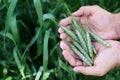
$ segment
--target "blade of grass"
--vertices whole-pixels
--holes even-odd
[[[9,76],[4,80],[13,80],[11,76]]]
[[[59,65],[61,68],[69,73],[69,71],[67,66],[59,57],[58,60]]]
[[[24,68],[21,64],[17,53],[18,53],[18,51],[16,47],[13,49],[13,55],[16,63],[20,72],[22,76],[22,78],[25,78]]]
[[[9,39],[16,45],[15,39],[14,38],[12,34],[8,32],[7,34],[6,32],[6,37]],[[1,31],[0,34],[0,36],[5,37],[4,33]]]
[[[40,29],[39,27],[36,33],[31,40],[27,46],[24,52],[23,53],[22,57],[21,58],[21,63],[26,53],[29,49],[37,40],[40,34]]]
[[[35,8],[37,14],[40,27],[41,29],[44,23],[43,16],[42,5],[40,1],[41,0],[33,0],[33,1]],[[37,56],[34,58],[36,58],[41,55],[42,51],[43,47],[42,49],[43,45],[42,47],[43,40],[42,42],[42,34],[41,36],[42,32],[39,36],[39,37],[37,41]],[[41,39],[41,40],[40,41],[40,39]]]
[[[23,25],[20,27],[22,27],[30,34],[31,34],[29,29],[25,23],[21,20],[17,20],[18,24]]]
[[[113,13],[115,13],[120,12],[120,8],[118,8],[114,10]]]
[[[47,80],[50,74],[50,72],[44,72],[41,80]]]
[[[99,5],[104,8],[105,8],[105,1],[103,0],[99,0]]]
[[[43,18],[43,16],[42,5],[40,1],[41,0],[33,0],[34,5],[36,10],[39,22],[40,27],[42,27],[44,23]]]
[[[68,16],[72,16],[70,15],[72,14],[69,7],[68,9],[68,5],[65,3],[64,2],[65,11]]]
[[[43,50],[43,38],[42,33],[42,29],[40,29],[40,34],[38,38],[36,44],[37,42],[37,53],[35,57],[33,58],[36,58],[40,56],[42,54]]]
[[[64,70],[68,72],[70,75],[71,80],[74,80],[74,78],[71,72],[66,64],[59,58],[58,57],[58,62],[60,67]]]
[[[41,74],[42,76],[43,68],[41,65],[36,75],[35,80],[40,80]]]
[[[7,9],[9,8],[9,5],[8,0],[2,0]]]
[[[7,16],[5,24],[5,28],[4,35],[6,36],[7,30],[8,32],[10,21],[11,23],[11,18],[14,12],[16,5],[18,1],[19,0],[11,0],[10,5],[7,12]],[[5,36],[4,39],[4,49],[7,49],[5,48],[6,42],[6,38]]]
[[[12,33],[15,40],[15,41],[19,43],[20,39],[19,38],[19,34],[17,26],[16,16],[15,15],[11,17],[10,28]]]
[[[10,5],[7,12],[7,17],[6,26],[8,26],[8,24],[12,21],[10,20],[14,13],[15,8],[18,1],[19,0],[11,0],[10,3]]]
[[[2,5],[2,7],[0,3],[0,11],[2,11],[5,7],[5,5]]]
[[[63,4],[60,4],[64,1],[62,0],[57,0],[56,5],[53,11],[54,16],[55,15],[58,13],[60,12],[58,11],[61,11]]]
[[[5,76],[3,77],[7,77],[8,71],[7,67],[6,69],[5,67],[3,70],[3,73],[1,73]]]
[[[43,19],[44,21],[48,19],[52,20],[56,20],[55,19],[54,15],[50,13],[47,13],[43,15]]]
[[[57,43],[50,52],[50,57],[58,47],[59,45],[59,43]]]
[[[82,7],[83,6],[85,5],[85,1],[83,0],[79,0],[79,1]]]
[[[44,73],[47,69],[48,63],[48,43],[50,35],[51,29],[50,29],[46,31],[44,37],[44,41],[43,54],[43,63]]]
[[[12,34],[10,33],[6,33],[6,37],[13,41],[13,42],[16,46],[16,44],[15,40]]]

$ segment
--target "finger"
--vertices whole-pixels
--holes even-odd
[[[60,27],[58,30],[59,33],[64,33],[64,30]],[[71,30],[73,30],[72,26],[71,25],[65,26],[63,27],[66,27]]]
[[[63,50],[67,50],[69,53],[70,54],[76,58],[79,59],[79,57],[73,53],[73,52],[69,47],[64,41],[61,41],[60,44],[61,49]]]
[[[71,55],[70,52],[69,52],[66,50],[64,50],[63,53],[64,58],[67,60],[70,65],[74,66],[78,66],[82,65],[82,62]]]
[[[84,15],[84,13],[85,12],[81,11],[81,7],[80,9],[72,13],[73,17],[74,16],[80,17]]]
[[[65,26],[66,26],[70,25],[71,21],[70,22],[71,18],[72,17],[68,17],[66,18],[61,20],[59,24]]]
[[[70,25],[68,25],[67,28],[71,30],[72,30],[72,26]]]
[[[71,42],[72,41],[70,37],[68,36],[67,35],[66,41]]]
[[[60,27],[58,30],[59,33],[63,33],[65,31]]]
[[[88,66],[88,64],[87,64],[84,62],[83,61],[83,66]]]
[[[80,16],[80,21],[82,25],[86,25],[86,20],[84,16],[82,16],[81,18]]]
[[[97,42],[92,42],[93,46],[97,52],[99,51],[100,47],[99,43]]]
[[[71,54],[71,55],[77,59],[81,60],[71,49],[67,51]]]
[[[71,20],[73,17],[77,20],[80,21],[80,17],[71,16],[69,17],[68,17],[64,19],[61,20],[59,24],[64,26],[68,26],[71,25]]]
[[[61,41],[60,44],[61,49],[64,50],[70,50],[69,46],[63,41]]]
[[[79,72],[85,75],[90,75],[103,76],[104,74],[102,70],[102,69],[99,68],[95,66],[91,67],[78,66],[76,67],[75,67],[72,69],[76,72]]]
[[[106,47],[101,44],[97,42],[94,42],[92,43],[96,51],[99,52],[104,49],[106,49]]]
[[[61,33],[60,36],[61,39],[66,39],[67,38],[67,34],[65,33]]]

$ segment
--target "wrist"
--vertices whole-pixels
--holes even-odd
[[[118,33],[118,38],[120,38],[120,13],[116,13],[118,14],[114,14],[115,23],[116,29],[117,35]]]

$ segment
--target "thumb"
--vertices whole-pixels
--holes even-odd
[[[84,6],[86,7],[82,7],[78,10],[72,14],[73,16],[80,17],[86,15],[84,16],[88,16],[92,14],[93,13],[91,7],[92,6]]]
[[[74,66],[73,71],[82,73],[82,74],[86,75],[90,75],[103,76],[105,73],[102,71],[103,70],[95,66],[90,67],[78,66],[76,67],[75,68]]]

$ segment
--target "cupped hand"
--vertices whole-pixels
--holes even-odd
[[[80,21],[83,26],[86,26],[90,28],[90,30],[94,32],[94,33],[102,38],[107,40],[112,39],[118,39],[120,34],[120,30],[117,22],[119,21],[116,21],[116,17],[115,15],[117,14],[113,14],[103,9],[98,6],[86,6],[82,7],[71,15],[73,16],[78,20]],[[71,22],[70,24],[71,17],[67,17],[69,18],[66,18],[60,21],[60,25],[63,25],[68,27],[71,28]],[[68,37],[61,28],[59,28],[60,38],[63,39],[69,38]]]
[[[98,54],[97,55],[94,60],[94,65],[92,66],[86,66],[74,53],[70,50],[69,46],[68,46],[62,41],[61,40],[60,47],[61,47],[63,51],[63,55],[65,59],[69,62],[69,64],[73,66],[73,70],[77,72],[79,72],[86,75],[91,75],[102,76],[108,72],[110,70],[119,65],[120,65],[120,49],[119,51],[120,47],[120,42],[111,40],[105,40],[112,45],[111,46],[110,48],[107,48],[100,44],[95,42],[94,44],[93,42],[93,44],[96,49]]]

